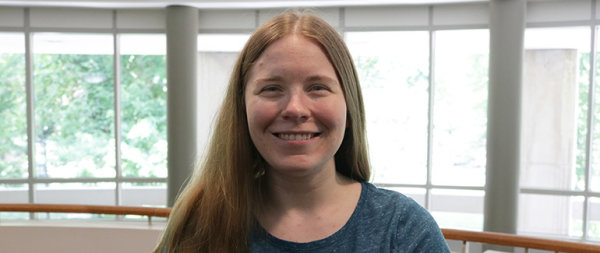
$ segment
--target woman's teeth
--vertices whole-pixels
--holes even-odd
[[[283,134],[279,134],[279,138],[286,140],[307,140],[313,137],[315,135],[313,134],[285,134],[281,133]]]

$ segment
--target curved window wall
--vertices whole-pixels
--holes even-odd
[[[164,206],[166,183],[166,128],[165,19],[163,10],[124,10],[35,8],[27,9],[2,7],[0,22],[0,67],[10,71],[0,71],[0,116],[8,126],[0,128],[9,142],[0,148],[0,202],[83,203]],[[488,3],[461,4],[393,6],[374,6],[316,9],[315,13],[329,22],[344,36],[358,69],[367,112],[367,129],[374,184],[409,195],[430,211],[442,227],[482,230],[486,155],[488,48]],[[545,90],[563,95],[555,97],[562,103],[547,103],[533,121],[523,120],[523,140],[519,233],[548,234],[594,240],[600,239],[598,202],[597,129],[597,45],[598,4],[596,0],[571,1],[529,1],[524,50],[542,52],[560,49],[562,57],[572,57],[574,85]],[[243,44],[254,29],[284,9],[200,10],[198,46],[199,152],[203,151],[233,63]],[[525,96],[523,114],[527,113],[527,106],[541,89],[529,89],[533,96]],[[541,154],[527,151],[539,145]],[[552,161],[543,161],[535,157],[556,158]],[[532,71],[531,64],[525,61],[526,71]],[[545,128],[535,124],[548,121]]]
[[[12,13],[0,20],[0,69],[3,76],[0,91],[0,112],[3,124],[7,124],[0,133],[6,135],[0,147],[0,203],[31,203],[166,206],[166,40],[164,32],[164,14],[160,11],[40,8],[2,8],[0,12]],[[30,216],[36,218],[101,218],[97,215],[80,215],[62,214],[55,217],[44,215]],[[0,219],[26,218],[29,214],[1,213]],[[162,18],[163,24],[155,22]]]

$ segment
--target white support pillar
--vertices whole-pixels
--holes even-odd
[[[167,93],[168,145],[168,206],[172,206],[179,191],[193,171],[197,150],[197,123],[196,118],[197,104],[196,99],[197,73],[197,44],[198,22],[198,10],[192,7],[180,6],[168,6],[167,11],[167,67],[168,89]]]
[[[509,233],[517,233],[517,228],[519,186],[521,99],[522,79],[523,45],[526,9],[526,0],[491,0],[490,5],[490,52],[487,150],[486,190],[484,210],[484,230],[489,231]]]

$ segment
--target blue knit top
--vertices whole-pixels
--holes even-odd
[[[378,188],[369,183],[362,183],[361,196],[353,213],[345,225],[337,232],[326,238],[315,241],[303,243],[298,243],[279,239],[268,233],[260,226],[250,235],[250,252],[259,253],[267,252],[271,253],[278,252],[378,252],[450,252],[446,242],[436,222],[428,212],[413,200],[397,192]]]

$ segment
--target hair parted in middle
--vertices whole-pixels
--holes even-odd
[[[254,212],[260,208],[266,183],[265,175],[268,166],[255,147],[250,137],[246,113],[245,90],[250,69],[269,45],[286,36],[294,34],[301,35],[315,41],[321,46],[336,72],[344,94],[347,110],[347,126],[342,143],[335,155],[336,170],[343,175],[360,182],[369,181],[370,169],[365,132],[365,112],[357,73],[350,54],[342,38],[337,31],[323,20],[313,15],[289,11],[272,19],[259,27],[249,39],[239,56],[232,72],[224,101],[220,109],[208,150],[202,163],[178,198],[169,218],[169,222],[157,250],[169,252],[247,252],[248,235],[253,225]]]

